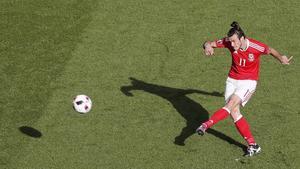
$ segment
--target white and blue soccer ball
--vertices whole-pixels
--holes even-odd
[[[78,95],[74,98],[73,102],[73,106],[74,110],[80,113],[84,113],[83,114],[87,113],[91,110],[92,106],[92,100],[87,95],[81,94],[82,95]]]

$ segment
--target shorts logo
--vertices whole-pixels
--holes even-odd
[[[255,59],[253,54],[251,52],[248,56],[248,60],[251,62],[253,62]]]

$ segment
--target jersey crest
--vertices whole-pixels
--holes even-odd
[[[249,55],[248,53],[248,59],[251,63],[252,62],[255,60],[254,54],[250,53]]]

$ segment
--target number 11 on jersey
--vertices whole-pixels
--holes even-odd
[[[240,58],[240,60],[239,65],[243,67],[245,67],[246,63],[246,59],[244,59]]]

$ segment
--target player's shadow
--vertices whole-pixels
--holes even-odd
[[[174,88],[147,83],[137,79],[130,77],[131,85],[127,86],[122,86],[120,90],[127,96],[134,96],[131,92],[133,90],[141,90],[161,97],[169,101],[178,112],[186,121],[186,125],[181,131],[179,135],[175,137],[175,144],[183,146],[186,139],[195,133],[195,131],[199,125],[208,120],[209,116],[208,112],[202,105],[187,97],[188,94],[192,94],[194,93],[213,96],[220,97],[224,94],[217,92],[208,92],[199,90],[191,89],[182,89]],[[212,129],[207,129],[207,133],[211,134],[231,144],[233,144],[243,149],[247,148],[244,145],[228,136],[216,130]]]

